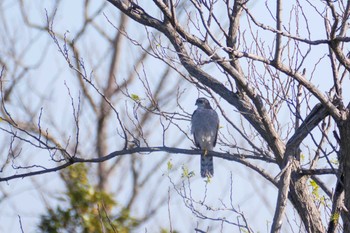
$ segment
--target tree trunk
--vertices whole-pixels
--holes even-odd
[[[345,193],[344,204],[346,209],[342,210],[346,212],[345,213],[343,212],[342,216],[344,224],[344,232],[350,232],[350,218],[348,210],[350,210],[350,139],[350,121],[349,114],[348,114],[345,120],[338,124],[339,131],[340,135],[340,168],[343,173],[344,183],[344,189]]]
[[[308,176],[304,176],[300,177],[301,176],[297,174],[293,174],[291,179],[292,179],[290,187],[290,192],[291,198],[293,205],[297,210],[307,232],[312,233],[324,233],[325,231],[319,212],[312,198],[312,196],[309,192],[309,188],[307,185]]]

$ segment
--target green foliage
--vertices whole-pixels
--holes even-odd
[[[87,175],[88,171],[84,164],[77,164],[66,169],[60,174],[66,183],[67,192],[64,194],[65,204],[67,207],[63,208],[59,206],[55,209],[48,209],[47,213],[41,217],[41,221],[38,227],[40,232],[61,233],[65,232],[86,233],[95,232],[93,233],[111,232],[126,233],[138,225],[138,221],[134,218],[131,217],[128,210],[124,208],[118,208],[117,204],[113,199],[111,195],[103,191],[99,191],[90,184]],[[118,209],[118,214],[114,216],[111,214],[114,209]]]
[[[331,217],[331,220],[335,222],[338,222],[340,217],[340,213],[339,212],[335,212]]]
[[[188,166],[187,168],[184,164],[182,167],[182,178],[191,178],[195,176],[195,173],[193,171],[189,171]]]
[[[325,205],[326,203],[326,201],[323,195],[322,197],[319,192],[319,186],[315,181],[311,179],[310,182],[309,182],[312,189],[312,193],[315,199],[316,200],[321,204]]]
[[[240,228],[240,232],[245,233],[249,233],[249,232],[246,228],[240,227],[239,230]]]
[[[339,165],[339,162],[336,158],[332,158],[331,157],[330,162],[335,165]]]
[[[172,162],[171,161],[170,159],[167,163],[167,169],[168,171],[172,170],[173,166]]]
[[[317,183],[313,180],[310,180],[310,185],[312,188],[312,194],[317,198],[319,198],[319,187]]]
[[[207,176],[204,181],[206,183],[210,183],[211,181],[211,177],[209,176]]]
[[[136,102],[140,102],[141,101],[140,97],[136,94],[132,94],[130,95],[132,99]]]

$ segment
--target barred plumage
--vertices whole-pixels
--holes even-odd
[[[210,154],[216,144],[219,122],[218,114],[214,111],[210,105],[209,101],[205,98],[197,98],[196,104],[198,107],[194,112],[192,116],[191,123],[192,123],[191,130],[194,136],[194,140],[197,147],[203,150],[201,157],[201,177],[211,177],[214,175],[213,158]]]

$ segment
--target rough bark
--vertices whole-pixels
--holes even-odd
[[[319,211],[315,204],[309,191],[309,188],[307,184],[308,178],[307,176],[300,177],[298,174],[294,174],[291,179],[292,179],[290,187],[290,198],[292,202],[303,222],[306,232],[313,233],[321,233],[325,232],[325,231]]]
[[[350,120],[348,112],[345,120],[344,120],[340,123],[338,125],[340,136],[340,169],[343,173],[344,180],[343,182],[345,195],[344,198],[344,205],[343,212],[341,215],[343,220],[344,226],[344,232],[350,232],[350,216],[348,210],[350,210],[350,144],[349,140],[350,136]]]

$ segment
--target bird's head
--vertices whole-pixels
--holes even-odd
[[[195,105],[199,106],[197,107],[200,108],[204,108],[211,109],[211,107],[209,102],[206,98],[200,97],[202,98],[198,98],[196,101]]]

